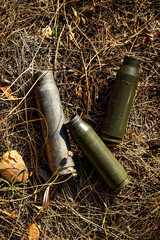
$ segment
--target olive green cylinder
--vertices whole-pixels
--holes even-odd
[[[119,144],[122,140],[125,133],[127,123],[132,105],[133,100],[137,86],[137,85],[139,78],[139,72],[140,60],[135,58],[126,56],[120,69],[117,74],[113,87],[110,100],[107,108],[105,117],[102,124],[101,134],[101,138],[107,143],[115,144]]]
[[[70,146],[66,127],[64,125],[65,120],[63,111],[60,98],[59,92],[54,80],[52,71],[42,71],[44,72],[39,72],[33,77],[38,80],[35,90],[37,106],[41,113],[40,116],[41,118],[43,115],[44,118],[41,122],[41,126],[44,139],[49,166],[51,171],[55,174],[61,175],[72,174],[76,174],[75,165],[72,158],[72,154],[70,151]]]
[[[66,127],[68,128],[73,139],[75,141],[82,151],[90,161],[97,170],[104,180],[109,187],[113,189],[119,189],[125,186],[129,183],[130,179],[123,167],[114,156],[100,138],[96,133],[91,126],[86,123],[77,115],[76,115],[69,121],[65,123]]]

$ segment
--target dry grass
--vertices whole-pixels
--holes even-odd
[[[116,239],[125,239],[158,240],[160,235],[160,177],[159,173],[160,167],[160,158],[159,115],[160,111],[159,98],[160,90],[158,54],[160,50],[159,37],[160,30],[159,13],[159,1],[144,1],[140,0],[130,1],[116,1],[112,0],[104,1],[97,0],[87,1],[62,1],[40,0],[42,1],[1,0],[0,9],[1,20],[0,29],[0,70],[1,81],[10,85],[16,100],[9,100],[2,94],[0,100],[0,132],[1,140],[0,145],[1,155],[9,149],[15,149],[20,152],[28,167],[31,174],[29,182],[25,185],[6,186],[6,183],[0,182],[0,233],[1,239],[25,239],[28,226],[32,221],[41,226],[41,232],[40,239],[65,240],[77,239],[81,240]],[[47,184],[39,182],[38,169],[47,169],[45,162],[46,156],[42,154],[43,144],[38,113],[36,109],[32,76],[35,71],[48,69],[53,70],[61,96],[66,117],[73,113],[78,113],[99,133],[105,110],[110,94],[112,83],[125,55],[132,55],[141,59],[140,80],[123,143],[111,150],[121,162],[132,178],[132,182],[118,193],[111,192],[72,141],[71,142],[78,174],[78,178],[66,180],[60,184],[54,184],[51,193],[49,207],[40,212],[44,194]],[[48,24],[52,30],[52,36],[46,38],[42,36],[42,31]],[[15,209],[16,216],[12,214]]]

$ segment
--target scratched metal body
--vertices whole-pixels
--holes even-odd
[[[126,128],[130,112],[132,106],[132,102],[135,95],[136,90],[139,77],[139,70],[140,60],[137,59],[132,57],[125,57],[124,61],[120,69],[117,74],[113,87],[110,100],[108,106],[106,110],[106,114],[102,125],[101,133],[101,137],[105,142],[113,144],[118,144],[122,141]]]
[[[35,76],[36,79],[40,78],[39,79],[36,85],[36,100],[38,108],[41,112],[45,118],[41,122],[42,131],[44,139],[48,158],[49,166],[51,171],[56,174],[63,175],[71,173],[76,173],[73,160],[71,156],[70,147],[68,138],[67,131],[64,125],[64,115],[61,103],[59,92],[54,80],[52,71],[48,71],[44,72],[38,72]]]

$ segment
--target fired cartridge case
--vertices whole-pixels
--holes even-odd
[[[50,170],[54,173],[61,175],[72,173],[74,174],[76,171],[74,168],[74,164],[73,160],[70,155],[70,147],[68,138],[67,131],[64,125],[64,116],[60,98],[58,89],[54,81],[53,75],[52,71],[43,71],[36,74],[35,78],[39,79],[36,85],[36,100],[38,108],[44,116],[45,120],[43,119],[41,122],[42,131],[44,139],[46,145],[46,149]]]
[[[128,57],[126,56],[120,69],[117,74],[117,76],[114,83],[112,92],[111,97],[109,102],[104,120],[102,124],[101,135],[101,137],[105,142],[113,144],[118,144],[122,141],[125,131],[129,116],[132,105],[133,98],[134,98],[138,80],[139,80],[139,70],[140,60],[132,57]]]
[[[130,179],[123,167],[114,156],[103,142],[96,133],[91,126],[86,123],[77,115],[71,119],[72,120],[65,123],[66,126],[69,130],[74,141],[75,141],[82,151],[90,161],[100,174],[108,186],[113,189],[119,189],[123,187],[129,183]]]

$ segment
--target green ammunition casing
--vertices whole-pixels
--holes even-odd
[[[66,127],[68,128],[73,139],[75,141],[82,151],[90,161],[100,174],[108,186],[113,189],[118,189],[122,188],[128,184],[130,180],[130,178],[127,174],[123,167],[114,156],[100,138],[96,133],[91,126],[86,123],[77,115],[74,117],[69,121],[65,123]]]
[[[43,114],[44,118],[41,122],[42,131],[46,147],[46,149],[50,170],[54,173],[59,175],[63,175],[71,173],[73,174],[77,172],[74,168],[74,164],[73,160],[71,156],[70,147],[66,128],[64,125],[65,120],[62,107],[58,89],[54,81],[53,75],[52,71],[44,71],[42,72],[38,72],[35,76],[36,79],[40,78],[39,79],[36,85],[35,94],[36,92],[36,100],[38,108],[42,114]],[[41,113],[39,117],[42,117]]]
[[[137,85],[139,78],[139,72],[140,60],[132,57],[128,57],[126,56],[120,69],[117,74],[117,76],[114,83],[112,92],[104,120],[102,124],[101,135],[101,137],[105,142],[113,144],[118,144],[122,141],[125,131],[129,116],[132,105],[133,98],[134,98]]]

